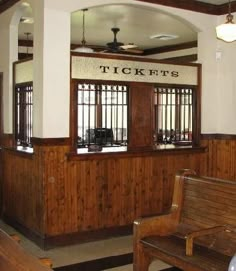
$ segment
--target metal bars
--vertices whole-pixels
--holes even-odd
[[[15,86],[15,134],[16,144],[19,146],[28,147],[32,147],[32,143],[31,141],[32,137],[33,125],[33,83],[31,82],[26,82],[28,83],[20,84]]]
[[[181,142],[192,143],[193,111],[193,88],[173,87],[156,87],[154,91],[154,129],[154,143],[161,144],[169,144]]]
[[[118,146],[127,144],[127,134],[128,112],[128,87],[125,85],[87,83],[79,83],[77,88],[78,94],[77,108],[78,116],[78,147],[86,147],[93,144],[108,146]]]

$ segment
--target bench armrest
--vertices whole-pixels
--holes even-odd
[[[164,235],[170,233],[175,228],[174,224],[177,225],[177,223],[173,223],[173,220],[175,220],[176,215],[176,210],[172,208],[172,209],[169,210],[159,215],[151,216],[149,217],[139,218],[134,221],[133,227],[134,239],[138,239],[139,240],[144,237],[156,234],[154,235]]]
[[[202,229],[197,231],[195,231],[186,235],[185,237],[186,241],[186,255],[188,256],[192,256],[193,254],[193,242],[194,238],[206,235],[208,235],[224,231],[227,229],[226,226],[214,226],[216,227]]]

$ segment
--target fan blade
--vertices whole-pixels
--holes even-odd
[[[125,50],[130,49],[137,48],[138,46],[132,43],[127,44],[123,45],[122,45],[119,47]]]
[[[136,54],[143,54],[144,51],[140,49],[127,49],[123,51],[126,52]]]

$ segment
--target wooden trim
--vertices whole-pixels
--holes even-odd
[[[169,58],[165,59],[166,62],[171,61],[173,64],[173,62],[176,63],[184,64],[187,63],[197,61],[198,57],[198,55],[197,54],[193,54],[191,55],[187,55],[176,57]]]
[[[45,249],[49,249],[55,247],[62,246],[70,244],[79,244],[94,241],[102,240],[113,237],[124,236],[131,235],[132,231],[133,225],[126,225],[124,226],[120,226],[101,229],[97,230],[89,231],[84,231],[73,233],[63,235],[55,236],[46,236],[44,242],[44,247]]]
[[[194,11],[196,12],[209,14],[214,15],[220,15],[227,14],[228,12],[228,3],[223,4],[221,5],[217,5],[205,3],[200,1],[186,0],[177,1],[175,0],[135,0],[137,1],[156,4],[177,8]],[[2,0],[0,6],[0,13],[2,13],[20,1],[21,0]],[[235,12],[236,10],[236,1],[232,1],[234,2],[231,2],[231,12]]]
[[[108,59],[123,60],[127,60],[140,62],[157,63],[162,63],[166,64],[166,61],[164,60],[160,60],[148,58],[143,58],[132,56],[111,55],[102,54],[90,53],[85,53],[87,54],[82,53],[78,53],[72,52],[71,55],[72,56],[90,57],[97,58]],[[202,65],[199,63],[189,63],[181,64],[173,62],[168,62],[168,64],[189,66],[193,66],[198,67]],[[76,78],[75,80],[77,80]]]
[[[195,130],[197,134],[193,135],[193,140],[196,145],[199,145],[200,143],[201,125],[201,110],[202,92],[202,66],[199,66],[198,69],[198,76],[197,91],[196,96],[197,94],[196,100],[197,104],[196,109],[197,110],[196,114],[196,118],[197,118],[194,123],[196,124]],[[192,113],[195,114],[195,112]],[[194,138],[195,136],[195,140]]]
[[[18,60],[14,62],[13,63],[13,67],[15,71],[15,65],[21,63],[26,62],[34,59],[31,57],[26,58],[28,59]],[[14,81],[15,81],[15,80],[14,79]]]
[[[3,74],[4,73],[0,72],[0,147],[2,144],[3,128],[3,120],[4,122],[3,115]]]
[[[171,52],[181,50],[187,49],[194,48],[198,46],[198,42],[196,41],[193,41],[189,42],[178,44],[173,45],[165,46],[154,48],[144,50],[143,56],[144,55],[158,54],[162,53]]]
[[[198,146],[186,146],[182,147],[176,147],[163,149],[149,150],[144,150],[138,149],[137,151],[131,150],[133,151],[121,152],[111,152],[93,153],[79,154],[75,152],[68,153],[67,156],[69,161],[76,161],[97,160],[101,160],[115,158],[129,158],[154,156],[173,155],[180,155],[187,154],[202,153],[206,151],[206,147]]]
[[[33,40],[29,40],[19,39],[18,42],[18,46],[27,47],[33,47]]]
[[[201,140],[215,140],[213,139],[220,140],[236,140],[236,135],[232,134],[219,134],[215,133],[217,134],[201,134]]]
[[[23,60],[27,59],[28,61],[29,58],[33,58],[33,54],[28,54],[30,53],[26,54],[28,53],[18,53],[18,58],[19,60]]]
[[[78,80],[71,79],[70,90],[70,131],[71,143],[72,143],[71,147],[71,151],[78,149],[77,148],[77,126],[78,122],[77,117],[78,119],[77,112],[77,97],[78,93],[77,88]]]
[[[0,13],[4,12],[5,11],[11,7],[15,4],[21,0],[2,0],[0,4]]]
[[[221,5],[217,5],[205,3],[200,1],[188,0],[183,0],[179,1],[173,0],[135,0],[137,1],[155,4],[173,7],[197,12],[202,13],[214,15],[220,15],[227,14],[228,12],[228,3],[223,4]],[[236,1],[232,1],[234,2],[231,2],[231,12],[235,12],[236,10]]]
[[[106,228],[98,230],[90,231],[84,231],[54,236],[50,236],[44,235],[37,233],[26,227],[15,219],[3,214],[3,220],[23,234],[29,239],[36,243],[40,247],[45,250],[60,246],[85,243],[88,242],[101,240],[113,237],[126,236],[132,234],[132,225],[119,226],[115,227]]]
[[[33,154],[32,152],[24,151],[17,150],[15,147],[4,147],[3,150],[4,151],[10,152],[15,154],[13,155],[19,156],[25,158],[33,159],[31,158],[33,158]]]
[[[39,138],[33,137],[32,139],[32,143],[35,147],[35,145],[43,146],[47,146],[58,145],[56,146],[65,145],[70,145],[71,143],[71,139],[69,138]]]

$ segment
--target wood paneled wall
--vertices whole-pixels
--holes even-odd
[[[28,155],[8,149],[3,149],[4,176],[3,181],[3,214],[20,224],[43,239],[75,233],[82,233],[115,227],[120,227],[132,224],[134,219],[140,216],[152,215],[163,211],[171,204],[174,176],[177,170],[184,168],[190,168],[203,175],[227,179],[236,180],[236,139],[218,139],[209,138],[201,140],[201,145],[207,147],[205,152],[151,152],[147,155],[136,154],[128,157],[111,155],[103,158],[80,160],[66,159],[69,151],[69,145],[35,145],[34,154]]]
[[[206,139],[202,140],[202,144],[208,147],[208,152],[206,163],[207,163],[206,168],[207,166],[207,175],[209,176],[231,180],[235,180],[236,182],[236,138],[217,138],[219,139],[209,138],[211,139]]]
[[[37,152],[33,155],[23,155],[19,152],[3,149],[3,162],[4,166],[3,171],[3,181],[2,185],[3,193],[3,215],[13,219],[38,235],[42,236],[44,231],[43,214],[44,207],[43,200],[43,192],[42,181],[43,171],[39,156]]]
[[[5,149],[4,154],[4,216],[8,217],[45,239],[49,237],[81,232],[93,231],[115,227],[120,227],[132,224],[135,218],[158,213],[170,206],[173,188],[174,174],[179,168],[190,168],[200,172],[206,172],[205,164],[206,154],[200,152],[175,154],[153,153],[153,155],[126,157],[111,156],[110,158],[88,160],[68,160],[67,155],[70,146],[35,146],[33,155],[27,156]]]

